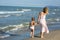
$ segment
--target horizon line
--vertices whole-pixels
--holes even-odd
[[[49,5],[48,6],[17,6],[17,7],[48,7]],[[0,5],[0,6],[11,6],[11,5]],[[53,5],[50,5],[50,6],[53,6]],[[16,5],[15,6],[16,6]],[[55,6],[55,5],[54,5]],[[14,6],[13,7],[14,7]]]

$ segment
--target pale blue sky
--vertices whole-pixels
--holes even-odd
[[[30,6],[37,7],[44,6],[48,6],[46,5],[50,6],[52,5],[53,6],[60,6],[60,0],[0,0],[0,5],[13,6]]]

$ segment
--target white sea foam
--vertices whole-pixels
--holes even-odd
[[[23,13],[25,11],[0,11],[0,14],[4,14],[11,13]]]
[[[47,19],[47,23],[50,24],[60,24],[60,18],[49,18],[51,19]]]
[[[49,21],[60,21],[60,18],[49,18],[51,19],[46,19]]]
[[[4,35],[0,35],[0,38],[5,38],[11,36],[7,34]]]
[[[6,17],[15,16],[20,16],[24,14],[15,13],[17,14],[5,14],[7,15],[4,14],[0,15],[0,18]]]
[[[11,25],[3,27],[0,27],[0,29],[4,30],[7,29],[9,29],[5,31],[9,32],[10,31],[15,31],[24,27],[26,27],[22,24],[17,24],[19,25]],[[7,28],[12,28],[10,29]]]
[[[16,16],[21,16],[23,14],[13,14]]]
[[[57,11],[57,9],[53,9],[56,11]]]
[[[17,33],[17,30],[26,30],[22,28],[24,28],[29,26],[29,22],[24,22],[24,23],[16,25],[11,25],[3,27],[0,27],[0,29],[7,33],[13,33],[13,35],[16,31]]]
[[[60,21],[60,19],[58,18],[54,20],[59,21]]]
[[[31,9],[21,9],[24,11],[31,11]]]
[[[12,25],[16,27],[10,30],[10,31],[14,31],[19,29],[20,28],[24,27],[24,25],[22,24],[18,25]]]
[[[0,15],[0,18],[4,17],[8,17],[12,15]]]

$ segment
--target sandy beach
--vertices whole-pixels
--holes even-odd
[[[29,38],[24,40],[60,40],[60,30],[53,30],[52,32],[51,30],[49,34],[45,34],[43,39],[39,37],[41,36],[38,34],[36,34],[34,38]]]

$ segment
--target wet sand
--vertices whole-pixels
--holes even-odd
[[[52,32],[51,30],[49,34],[46,34],[45,32],[44,37],[45,38],[40,38],[40,34],[36,34],[34,38],[29,38],[24,40],[60,40],[60,30],[53,30]]]

